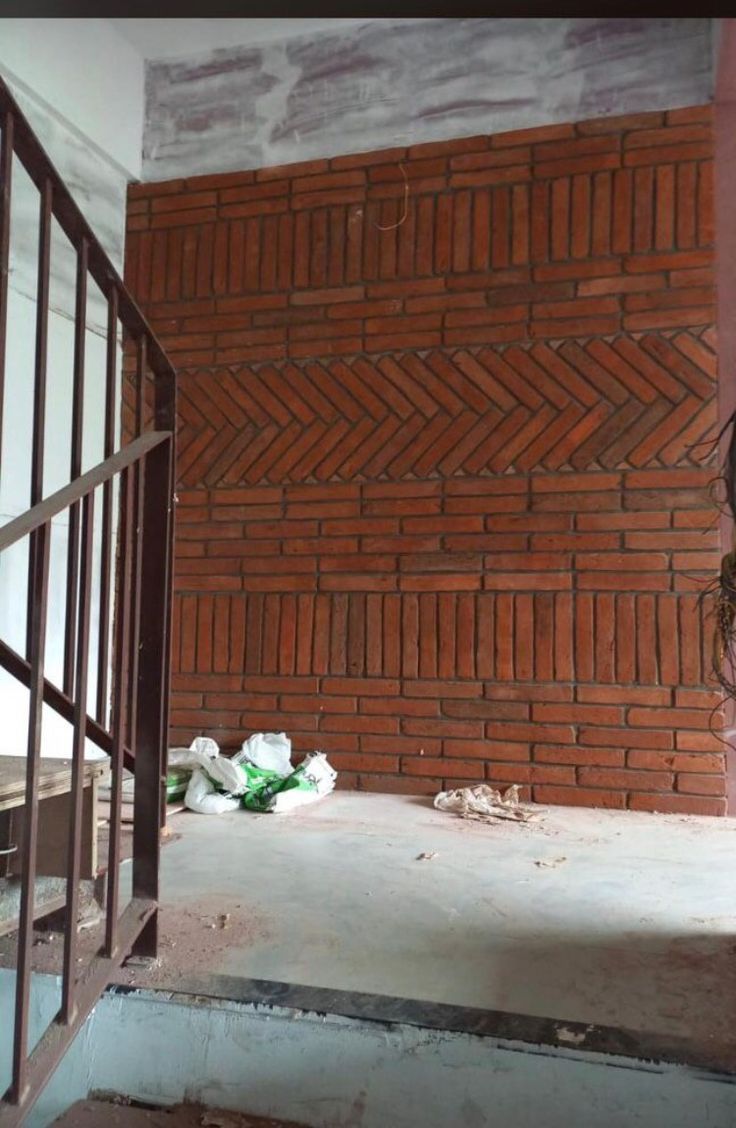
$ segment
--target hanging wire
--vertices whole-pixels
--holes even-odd
[[[712,582],[703,594],[712,594],[714,605],[714,628],[712,658],[713,674],[728,697],[736,701],[736,538],[733,538],[731,551],[722,556],[719,576]],[[724,497],[719,508],[730,515],[736,529],[736,412],[734,412],[719,433],[714,444],[715,446],[730,429],[730,435],[720,475],[716,482],[720,481],[723,486]]]

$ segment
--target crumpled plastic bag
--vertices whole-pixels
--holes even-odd
[[[220,814],[237,809],[240,805],[241,799],[237,796],[221,793],[217,791],[215,782],[201,768],[196,768],[193,772],[186,791],[184,799],[185,806],[195,812],[205,814]]]
[[[185,806],[198,813],[217,814],[236,809],[241,804],[252,811],[282,813],[319,799],[333,790],[337,773],[331,766],[323,753],[311,752],[295,770],[291,762],[291,742],[285,733],[256,733],[244,741],[240,751],[231,758],[221,756],[216,741],[206,737],[196,737],[189,749],[172,749],[169,754],[169,766],[177,770],[192,771],[184,797]]]
[[[179,768],[193,770],[206,760],[210,760],[219,756],[219,746],[214,739],[207,737],[196,737],[192,742],[189,748],[178,748],[170,749],[168,753],[168,766],[172,768]]]
[[[184,797],[184,804],[188,809],[205,814],[217,814],[236,809],[240,804],[240,797],[248,787],[247,774],[229,759],[219,755],[219,747],[213,739],[205,737],[194,738],[190,749],[174,749],[169,754],[169,765],[178,768],[190,769],[192,773]]]
[[[304,761],[285,778],[277,778],[265,783],[260,789],[252,789],[243,796],[242,803],[248,809],[265,813],[284,813],[317,800],[328,794],[334,789],[337,773],[328,762],[324,753],[314,752],[305,757]]]
[[[267,810],[274,813],[285,813],[293,809],[307,804],[330,793],[334,790],[337,772],[329,763],[324,753],[314,752],[307,755],[302,762],[285,781],[283,785],[273,797]]]
[[[515,784],[510,786],[503,793],[485,784],[479,786],[439,792],[434,799],[434,807],[441,810],[456,813],[459,817],[471,820],[491,822],[502,819],[525,822],[535,817],[533,812],[521,806],[519,798],[519,786]]]
[[[287,735],[283,733],[255,733],[242,743],[241,750],[232,757],[232,761],[237,764],[242,764],[246,762],[262,770],[279,773],[283,778],[292,772],[291,755],[291,741]]]

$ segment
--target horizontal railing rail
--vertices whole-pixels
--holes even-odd
[[[171,439],[170,432],[148,432],[126,446],[36,505],[0,527],[0,552],[5,550],[84,498],[88,494],[125,469],[140,461],[149,451]]]
[[[0,666],[13,676],[26,688],[31,688],[31,664],[4,641],[0,640]],[[74,701],[49,680],[44,677],[43,688],[43,701],[61,717],[71,723],[74,715]],[[102,751],[108,755],[112,752],[113,739],[111,733],[104,729],[93,717],[86,715],[86,737]],[[125,767],[131,769],[135,766],[132,752],[126,746],[124,749]]]

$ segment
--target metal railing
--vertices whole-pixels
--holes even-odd
[[[17,949],[12,1084],[0,1102],[0,1126],[21,1123],[117,967],[128,954],[156,955],[160,834],[163,813],[169,677],[174,519],[175,373],[141,313],[48,158],[4,82],[0,79],[0,436],[5,395],[12,172],[17,160],[38,189],[39,205],[32,446],[29,509],[0,529],[0,554],[25,539],[29,547],[25,654],[0,639],[0,666],[29,690],[23,835],[19,848],[21,883]],[[72,755],[66,866],[66,900],[60,1010],[29,1054],[29,1033],[43,705],[59,714],[72,725]],[[43,498],[49,330],[52,219],[59,225],[76,254],[70,484]],[[82,844],[85,741],[91,741],[111,758],[110,836],[104,939],[83,971],[79,971],[77,918]],[[103,462],[82,474],[87,286],[91,277],[107,304]],[[57,686],[45,674],[51,522],[62,514],[68,522],[62,685]],[[124,767],[135,770],[131,900],[120,912],[121,815]],[[133,439],[116,451],[116,422],[122,397],[119,383],[120,333],[125,356],[131,360],[135,426]],[[93,585],[96,492],[101,497],[99,572]],[[90,663],[97,668],[93,711],[88,707]],[[93,613],[100,619],[96,646],[91,645]]]

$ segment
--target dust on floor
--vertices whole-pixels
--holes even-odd
[[[55,1128],[98,1128],[103,1124],[108,1128],[305,1128],[295,1122],[250,1116],[239,1112],[205,1109],[201,1105],[185,1104],[167,1108],[147,1108],[115,1102],[96,1100],[84,1100],[76,1103],[54,1122]]]

